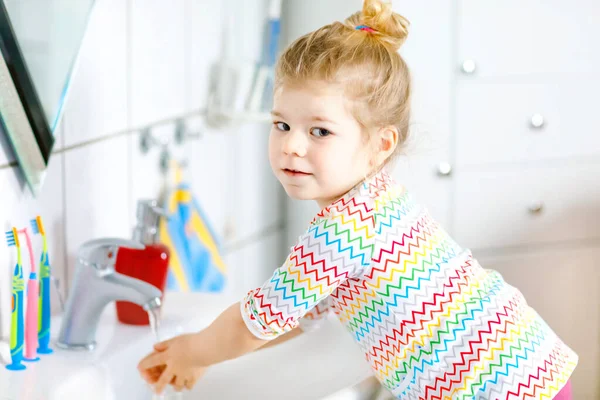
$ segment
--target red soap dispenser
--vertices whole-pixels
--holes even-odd
[[[137,207],[137,224],[134,230],[133,239],[145,245],[145,249],[141,250],[122,248],[118,251],[115,267],[116,272],[145,281],[157,287],[164,295],[169,265],[169,248],[159,242],[159,226],[160,218],[165,215],[164,211],[158,206],[156,200],[139,200]],[[149,318],[147,313],[142,307],[130,302],[122,301],[116,301],[117,319],[124,324],[139,325],[149,325]]]

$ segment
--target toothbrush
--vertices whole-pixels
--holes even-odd
[[[17,251],[17,263],[14,270],[12,285],[12,319],[10,345],[11,351],[11,363],[5,367],[10,370],[22,370],[26,368],[21,362],[23,358],[23,341],[24,337],[23,328],[23,317],[22,310],[24,283],[23,276],[21,252],[17,229],[13,227],[12,231],[6,232],[7,241],[9,247],[15,246]]]
[[[270,96],[272,89],[273,82],[272,81],[273,69],[276,62],[280,32],[280,20],[282,4],[282,0],[271,0],[269,6],[268,20],[266,27],[262,59],[257,72],[250,97],[248,101],[248,108],[250,111],[257,112],[263,109],[266,96]]]
[[[39,283],[37,279],[31,237],[27,228],[24,228],[17,231],[25,236],[27,248],[29,253],[30,267],[30,272],[27,287],[27,302],[25,320],[25,356],[23,360],[29,362],[40,361],[37,356],[38,340],[37,334],[38,330],[38,309]]]
[[[48,254],[48,250],[47,239],[41,217],[37,216],[35,219],[31,220],[31,224],[33,232],[42,236],[43,244],[43,248],[40,263],[40,281],[38,319],[38,335],[39,347],[36,351],[41,354],[49,354],[54,351],[49,347],[50,339],[50,324],[51,318],[50,287],[51,271]]]

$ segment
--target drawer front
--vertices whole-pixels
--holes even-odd
[[[580,163],[576,165],[558,165],[542,167],[536,167],[476,170],[463,168],[456,173],[456,182],[455,209],[452,234],[462,247],[476,249],[495,248],[600,238],[600,163]]]
[[[598,104],[596,97],[600,90],[600,80],[586,82],[580,81],[563,82],[555,84],[535,84],[531,83],[507,84],[463,82],[457,87],[457,160],[461,165],[541,160],[600,155],[600,114],[597,110]]]
[[[451,222],[451,210],[452,187],[451,166],[442,160],[447,160],[446,151],[432,151],[417,155],[413,155],[400,159],[391,172],[391,174],[396,181],[406,187],[415,201],[426,206],[430,214],[443,226],[448,226]]]
[[[476,64],[472,73],[482,77],[493,77],[530,74],[561,73],[593,73],[600,68],[600,54],[597,42],[600,37],[600,25],[596,21],[600,14],[600,3],[596,0],[579,0],[572,2],[561,0],[506,0],[494,2],[492,7],[488,1],[474,0],[460,0],[458,8],[459,64],[471,60]],[[472,65],[467,64],[467,71],[472,71]]]
[[[573,399],[600,400],[600,314],[600,247],[573,246],[572,248],[540,252],[530,252],[500,256],[476,257],[484,268],[496,270],[501,273],[504,279],[523,293],[529,305],[535,309],[564,342],[579,355],[579,363],[572,377]]]

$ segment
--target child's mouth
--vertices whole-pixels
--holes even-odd
[[[291,169],[283,169],[284,173],[288,176],[295,177],[307,176],[311,175],[311,174],[297,170]]]

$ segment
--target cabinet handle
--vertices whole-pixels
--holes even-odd
[[[446,162],[443,162],[438,164],[438,175],[441,176],[450,176],[452,172],[452,165]]]
[[[530,123],[533,128],[538,129],[542,128],[545,124],[545,120],[542,114],[537,113],[532,115]]]
[[[462,65],[461,70],[462,68],[463,73],[468,74],[473,74],[476,70],[476,65],[474,60],[470,59],[463,61]]]
[[[539,201],[534,201],[529,205],[528,209],[531,214],[538,214],[542,212],[544,208],[544,206],[543,202]]]

